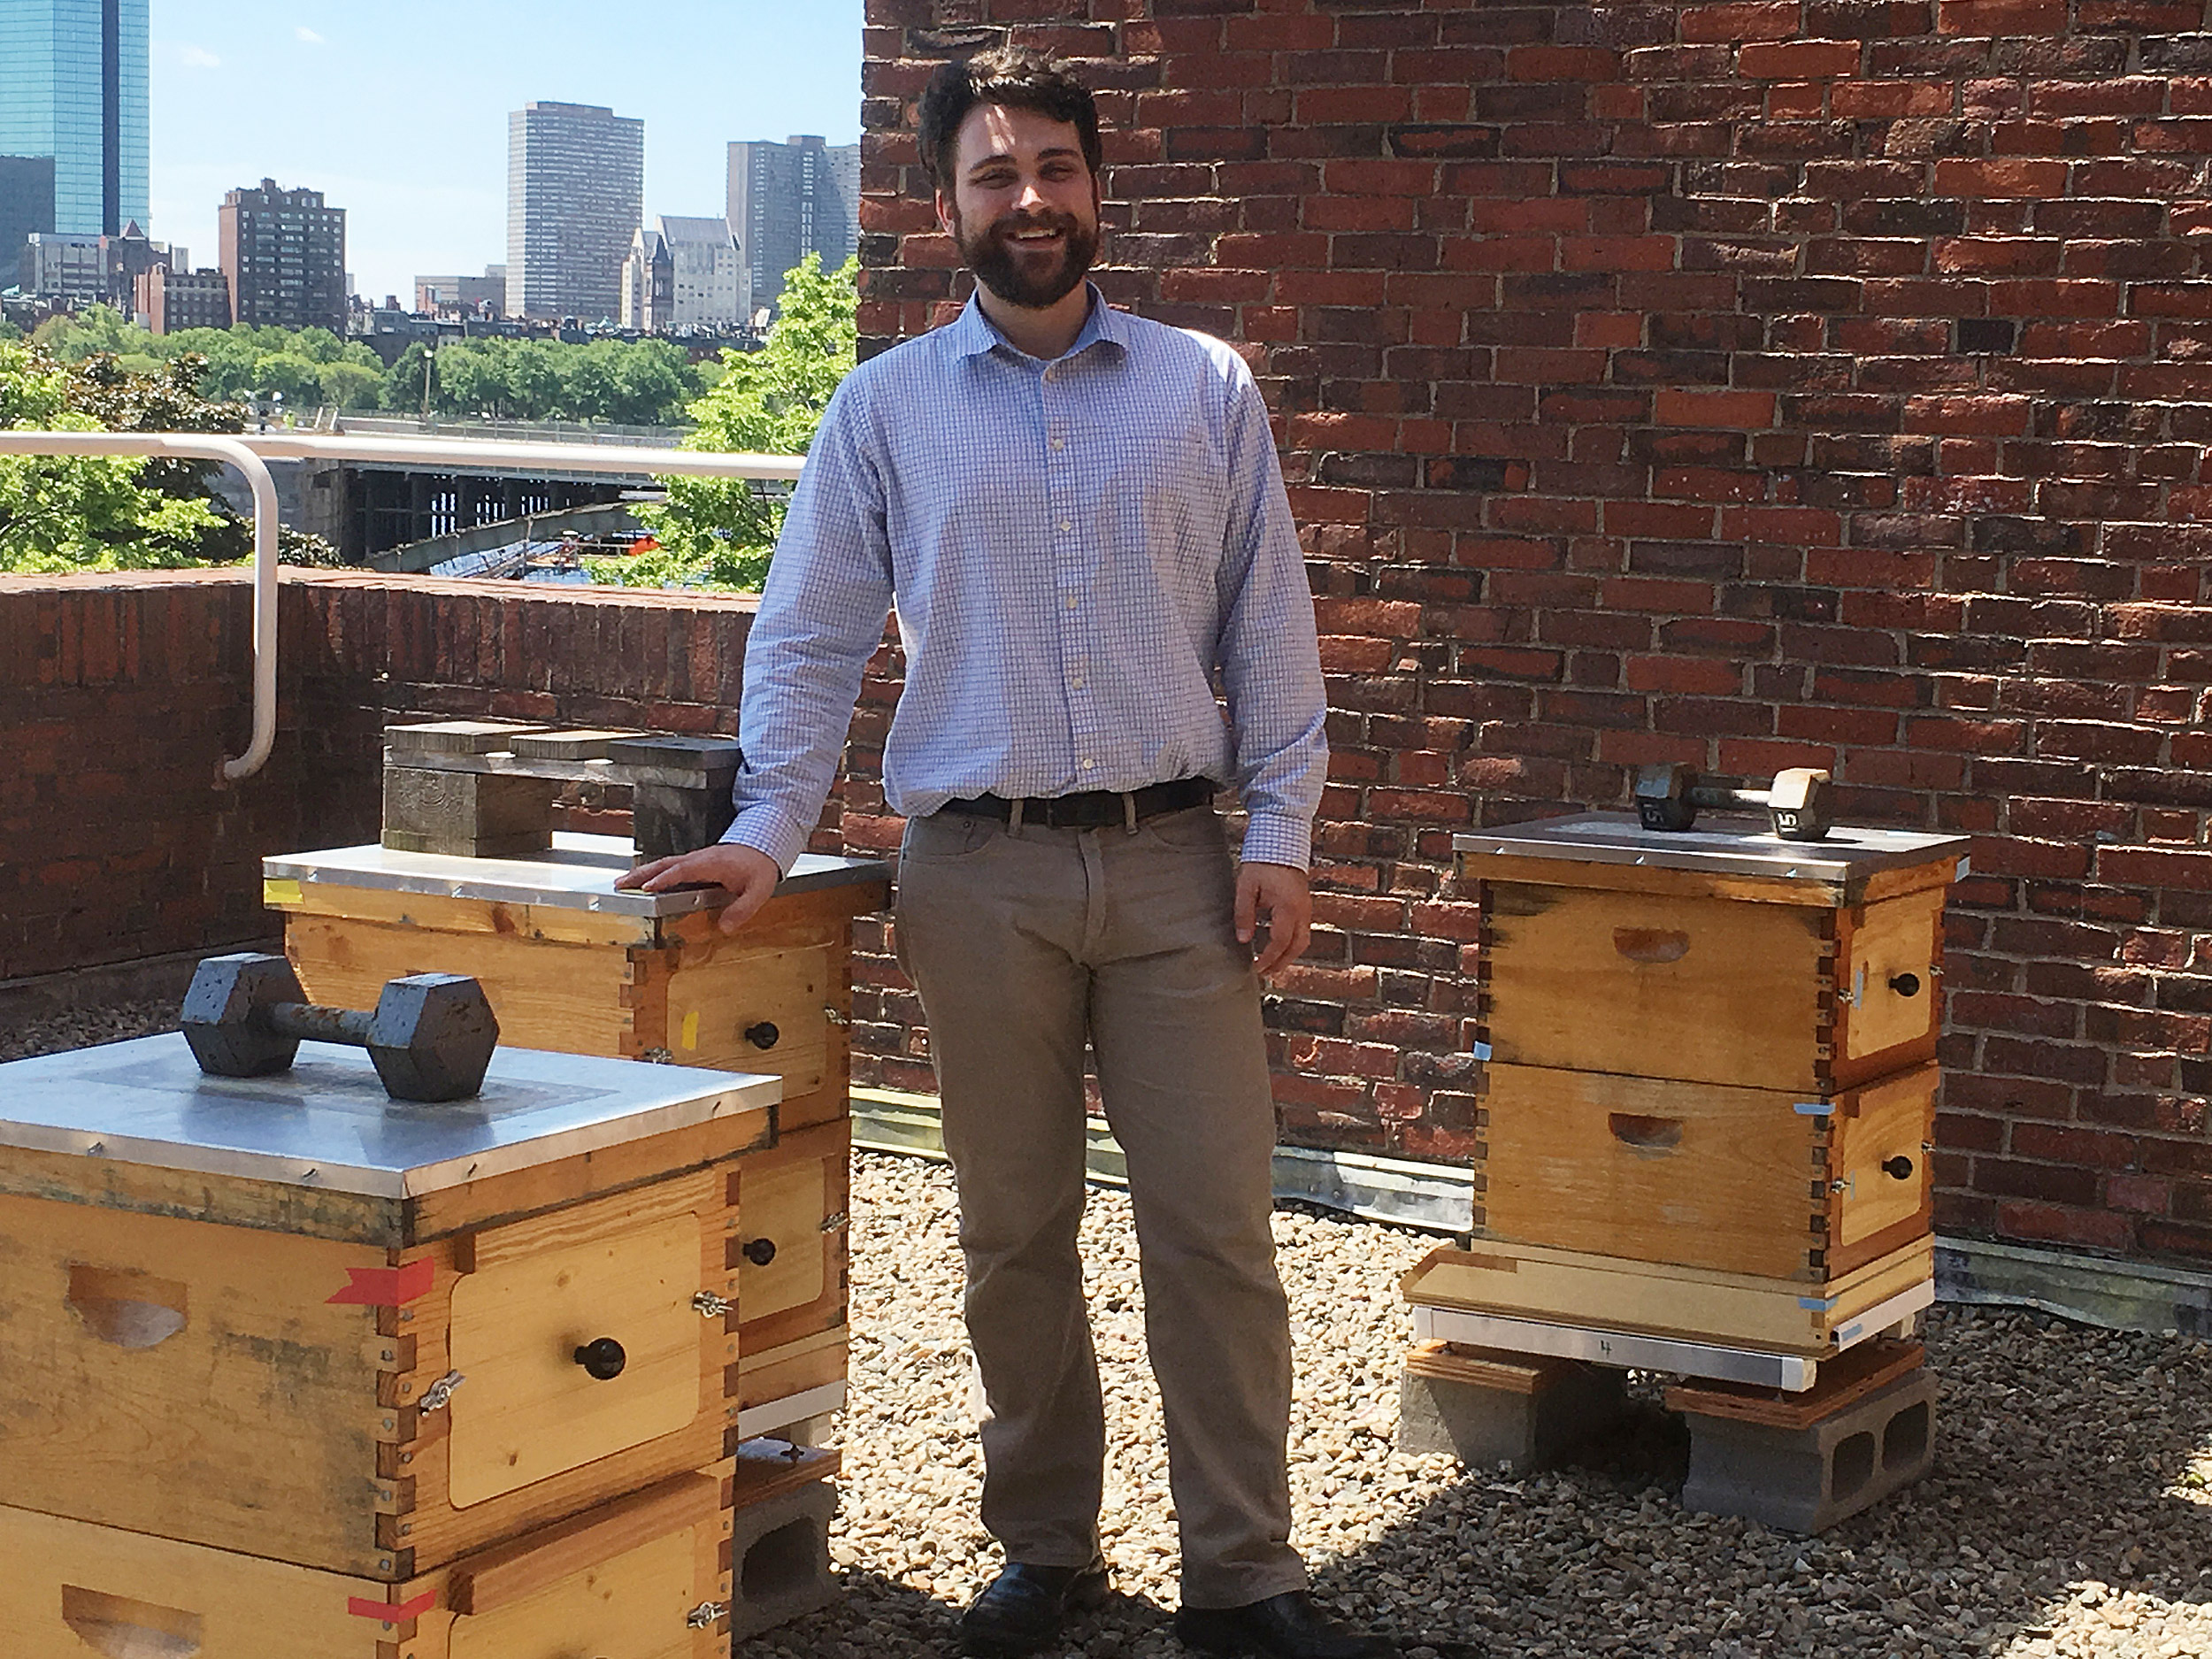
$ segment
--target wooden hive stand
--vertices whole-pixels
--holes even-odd
[[[1647,832],[1632,818],[1601,813],[1455,838],[1459,878],[1481,908],[1478,1055],[1485,1062],[1469,1246],[1435,1251],[1404,1280],[1419,1339],[1472,1353],[1479,1348],[1802,1393],[1859,1343],[1909,1326],[1932,1299],[1932,1182],[1944,895],[1966,865],[1962,838],[1839,828],[1821,841],[1787,841],[1752,827]],[[1408,1388],[1455,1388],[1432,1352],[1409,1373]]]

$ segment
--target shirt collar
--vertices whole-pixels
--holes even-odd
[[[1082,328],[1064,356],[1072,359],[1102,341],[1125,355],[1131,346],[1127,316],[1111,308],[1094,282],[1085,282],[1091,308]],[[973,294],[949,331],[957,353],[964,357],[987,354],[1002,346],[1018,353],[980,308],[979,298]]]

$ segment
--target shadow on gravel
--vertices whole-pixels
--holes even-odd
[[[1718,1659],[1840,1655],[2212,1655],[2212,1342],[2082,1328],[2043,1315],[1941,1310],[1929,1322],[1930,1362],[1942,1379],[1936,1466],[1924,1482],[1813,1539],[1683,1510],[1677,1502],[1686,1463],[1687,1432],[1647,1400],[1624,1432],[1585,1448],[1574,1466],[1519,1481],[1472,1471],[1356,1554],[1322,1565],[1316,1587],[1335,1603],[1394,1633],[1410,1655],[1425,1647],[1442,1659],[1505,1659],[1505,1655],[1701,1655]]]

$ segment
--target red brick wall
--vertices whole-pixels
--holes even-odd
[[[279,741],[267,768],[240,783],[218,782],[220,761],[244,749],[250,728],[251,587],[243,571],[0,580],[0,731],[6,736],[0,780],[0,979],[227,944],[275,933],[261,904],[260,859],[269,854],[374,840],[378,833],[381,728],[388,720],[488,715],[706,732],[730,729],[752,609],[743,602],[559,588],[287,572],[280,602]]]
[[[1954,1232],[2212,1257],[2212,861],[2205,829],[2212,798],[2212,37],[2203,0],[1754,0],[1731,4],[1367,4],[1353,0],[867,0],[862,333],[870,349],[919,331],[966,289],[930,213],[907,122],[935,59],[1011,33],[1083,60],[1109,116],[1107,291],[1118,302],[1243,342],[1271,403],[1320,608],[1334,746],[1314,951],[1271,1006],[1282,1110],[1292,1139],[1442,1156],[1465,1148],[1469,913],[1448,876],[1453,830],[1624,800],[1626,767],[1660,758],[1747,774],[1808,763],[1833,768],[1852,820],[1973,833],[1975,872],[1953,905],[1939,1222]],[[879,961],[879,1076],[920,1083],[914,1006]],[[851,792],[872,841],[887,830],[864,772]],[[879,742],[892,664],[856,735]]]

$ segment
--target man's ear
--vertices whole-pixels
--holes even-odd
[[[940,186],[933,193],[934,207],[941,227],[948,235],[956,235],[953,210],[946,190]]]

